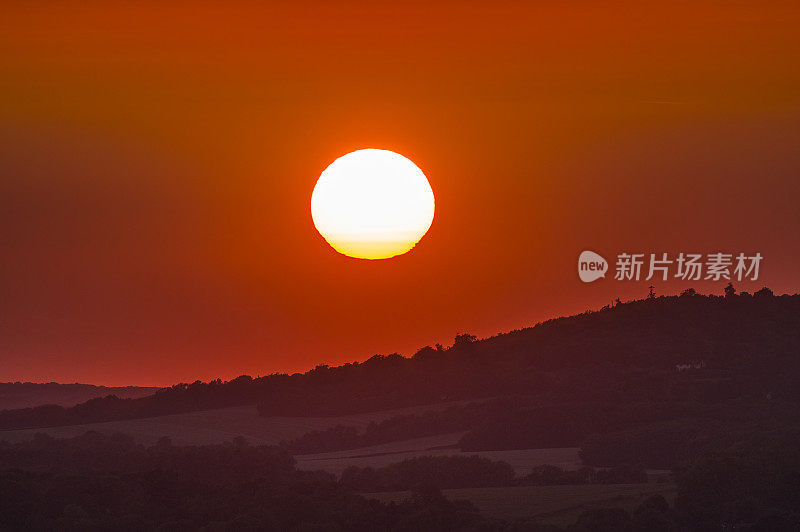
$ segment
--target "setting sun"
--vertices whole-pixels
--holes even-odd
[[[313,191],[311,202],[312,217],[317,230],[336,251],[351,257],[367,259],[383,259],[406,253],[413,248],[431,226],[434,214],[434,195],[426,177],[412,161],[392,151],[376,149],[364,149],[349,153],[337,159],[323,171]]]

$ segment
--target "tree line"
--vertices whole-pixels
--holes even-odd
[[[759,398],[767,394],[778,400],[800,401],[800,363],[795,355],[800,347],[800,295],[775,296],[765,288],[754,295],[730,293],[726,296],[703,296],[688,290],[678,296],[663,296],[617,304],[598,311],[553,320],[481,340],[467,334],[459,334],[451,347],[424,347],[412,356],[377,355],[364,362],[335,366],[321,365],[305,373],[271,375],[254,379],[245,375],[229,381],[181,383],[144,398],[122,399],[111,395],[68,408],[53,405],[0,411],[0,428],[29,428],[148,417],[231,406],[256,405],[263,416],[339,415],[459,400],[470,400],[510,395],[528,395],[545,403],[588,402],[604,399],[623,403],[641,401],[695,401],[707,403]],[[675,366],[700,364],[703,369],[678,372]]]
[[[88,434],[60,441],[40,434],[29,441],[13,444],[0,442],[0,530],[192,530],[461,531],[637,531],[707,530],[792,531],[800,527],[800,439],[767,437],[758,447],[729,449],[700,456],[676,471],[677,495],[673,505],[659,495],[651,496],[632,512],[617,508],[589,508],[567,529],[525,521],[506,521],[482,516],[470,502],[447,499],[440,488],[513,486],[513,472],[508,464],[477,457],[437,457],[417,458],[373,470],[349,468],[338,479],[329,473],[296,470],[292,457],[278,446],[250,446],[242,437],[223,444],[199,446],[174,446],[166,437],[148,448],[123,435]],[[602,472],[585,469],[570,473],[551,466],[538,466],[518,482],[535,484],[572,483],[575,479],[608,482],[643,474],[639,468],[619,468]],[[358,493],[374,489],[409,490],[409,495],[400,503],[383,503]]]

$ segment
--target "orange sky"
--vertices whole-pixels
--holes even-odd
[[[396,351],[406,354],[465,330],[483,336],[606,304],[612,298],[644,297],[649,283],[602,280],[586,286],[576,275],[577,254],[589,248],[611,259],[618,252],[760,252],[765,257],[759,282],[736,284],[749,291],[767,284],[778,292],[798,291],[800,174],[800,7],[794,2],[630,4],[425,2],[378,6],[367,2],[196,3],[167,8],[155,3],[6,2],[0,20],[0,379],[160,385],[181,381],[309,369],[318,363],[336,364]],[[436,196],[436,217],[429,233],[410,254],[386,261],[361,261],[337,255],[315,231],[309,212],[310,193],[320,172],[339,155],[366,147],[390,149],[411,158],[426,173]],[[654,283],[661,294],[690,287],[720,293],[724,283]]]

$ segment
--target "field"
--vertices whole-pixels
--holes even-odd
[[[348,425],[363,429],[370,423],[397,415],[445,408],[456,403],[445,403],[361,414],[330,417],[260,417],[253,406],[221,409],[141,419],[48,428],[0,431],[0,439],[15,442],[30,439],[36,433],[45,433],[60,438],[77,436],[89,431],[130,434],[138,441],[148,445],[167,435],[177,445],[221,443],[242,435],[252,444],[275,444],[281,441],[298,437],[310,431],[327,429],[336,425]],[[505,460],[520,474],[527,473],[533,466],[545,463],[576,470],[581,465],[576,448],[515,450],[511,451],[489,451],[462,453],[454,448],[464,432],[457,432],[394,442],[352,450],[296,456],[298,469],[323,470],[337,474],[350,465],[380,467],[415,456],[430,455],[478,454],[494,460]]]
[[[381,467],[416,456],[451,455],[479,455],[495,460],[501,460],[510,464],[518,475],[528,474],[533,466],[545,464],[556,465],[565,469],[578,469],[581,465],[577,448],[533,449],[502,451],[461,452],[454,448],[443,449],[439,447],[455,445],[463,433],[453,433],[430,437],[399,441],[371,447],[337,452],[295,456],[298,468],[310,470],[323,470],[339,475],[347,466],[370,467]]]
[[[260,417],[254,407],[237,407],[142,419],[39,429],[0,431],[0,440],[19,441],[30,439],[37,431],[61,438],[80,435],[90,430],[107,433],[128,433],[141,443],[151,444],[166,435],[177,445],[219,443],[241,435],[254,444],[273,444],[296,437],[313,430],[322,430],[339,424],[353,426],[363,429],[370,423],[396,415],[444,408],[454,403],[448,403],[362,414],[331,417]],[[529,486],[521,487],[458,489],[444,491],[449,498],[470,500],[486,515],[513,520],[521,519],[563,525],[573,524],[580,513],[591,507],[621,507],[631,511],[647,496],[653,493],[663,493],[670,500],[674,495],[674,485],[650,483],[633,485]],[[380,467],[416,456],[445,455],[479,455],[509,463],[519,475],[527,474],[535,465],[548,464],[574,470],[581,466],[577,448],[534,449],[503,451],[460,452],[455,446],[464,433],[458,432],[394,442],[351,450],[295,456],[298,469],[323,470],[339,475],[347,466]],[[407,492],[367,494],[382,501],[400,500],[407,496]]]
[[[483,514],[503,519],[531,521],[562,526],[574,524],[579,515],[587,509],[605,507],[619,507],[631,512],[647,497],[654,494],[663,494],[672,504],[676,489],[673,484],[650,484],[545,486],[531,486],[488,488],[473,488],[444,490],[444,494],[451,499],[465,499],[475,504]],[[408,492],[369,493],[364,496],[384,501],[400,501],[408,496]]]
[[[323,430],[341,424],[364,429],[371,421],[379,421],[396,415],[442,409],[457,403],[436,404],[361,414],[327,417],[260,417],[255,406],[227,408],[139,419],[46,428],[0,431],[0,440],[21,441],[29,439],[36,433],[45,433],[60,438],[77,436],[91,430],[106,433],[120,432],[132,435],[138,441],[145,444],[153,444],[164,435],[172,438],[173,443],[182,445],[220,443],[241,435],[254,444],[275,444],[283,440],[295,438],[313,430]]]

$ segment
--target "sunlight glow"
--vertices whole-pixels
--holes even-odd
[[[376,149],[364,149],[349,153],[337,159],[324,170],[314,189],[311,201],[312,218],[318,231],[335,250],[347,256],[366,259],[383,259],[406,253],[413,248],[431,226],[434,214],[434,196],[428,180],[420,169],[409,159],[392,151]]]

